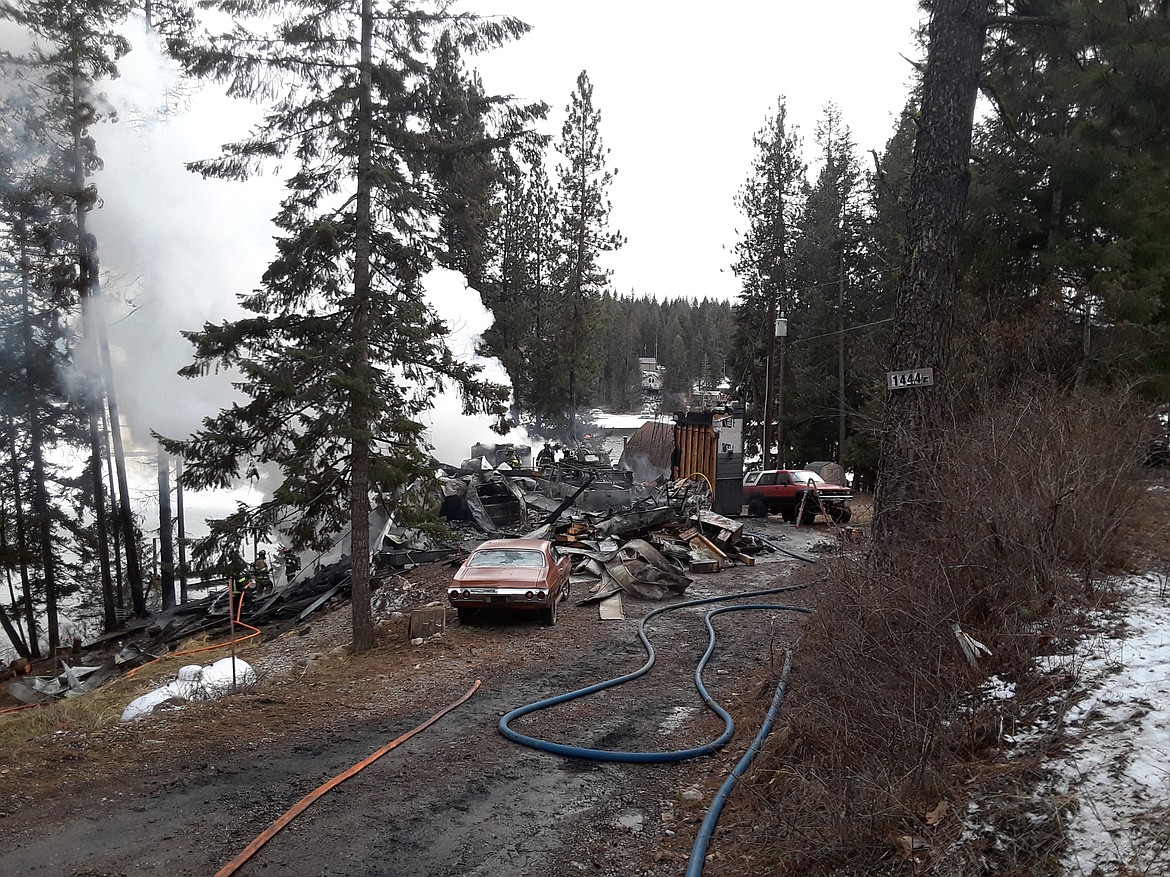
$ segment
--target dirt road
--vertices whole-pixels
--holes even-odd
[[[0,874],[104,877],[213,875],[299,798],[455,700],[480,678],[483,686],[466,704],[327,795],[259,851],[237,874],[296,875],[617,875],[680,874],[712,793],[749,743],[773,692],[780,666],[802,618],[782,612],[731,613],[715,621],[720,640],[705,679],[712,694],[738,721],[733,742],[714,757],[667,765],[620,765],[565,759],[512,744],[497,732],[498,717],[516,706],[631,671],[646,657],[636,636],[637,618],[658,605],[627,600],[625,622],[600,622],[595,606],[566,606],[555,628],[497,617],[450,627],[443,636],[416,647],[404,642],[401,618],[385,623],[384,645],[357,659],[344,655],[346,611],[244,653],[261,670],[262,682],[249,693],[157,714],[136,723],[49,732],[33,744],[0,752],[0,812],[5,816]],[[691,676],[708,640],[699,609],[668,613],[650,627],[659,658],[654,671],[634,683],[527,717],[516,726],[525,733],[587,747],[640,750],[675,749],[698,745],[718,735],[723,723],[701,706]],[[800,562],[774,554],[762,563],[695,578],[687,599],[779,585]],[[747,528],[788,537],[783,545],[802,552],[826,535],[822,526],[797,530],[774,520]],[[437,600],[449,569],[438,567],[417,573],[415,598]],[[716,835],[709,875],[715,877],[735,859],[735,838]]]

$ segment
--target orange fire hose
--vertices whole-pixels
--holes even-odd
[[[47,705],[57,701],[50,699],[48,699],[32,703],[0,709],[0,714],[5,714],[23,710],[30,709]]]
[[[366,758],[312,791],[277,819],[248,845],[239,855],[216,872],[215,877],[230,877],[273,837],[317,800],[338,785],[355,775],[386,754],[425,729],[471,698],[480,687],[482,681],[477,679],[473,685],[462,697],[445,707],[426,721],[387,744]]]

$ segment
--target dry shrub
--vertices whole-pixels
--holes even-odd
[[[857,875],[884,859],[884,873],[920,873],[960,821],[925,818],[939,802],[961,800],[956,771],[999,743],[1001,717],[972,692],[991,673],[1023,682],[1050,628],[1049,620],[1069,599],[1090,595],[1101,574],[1125,562],[1127,545],[1122,524],[1141,496],[1139,465],[1143,419],[1130,399],[1095,391],[1061,391],[1042,385],[1016,389],[952,428],[938,452],[931,515],[908,541],[860,560],[832,562],[820,588],[817,609],[799,649],[782,731],[760,765],[770,807],[782,820],[771,873],[830,874],[845,869]],[[960,648],[954,625],[992,649],[973,670]]]

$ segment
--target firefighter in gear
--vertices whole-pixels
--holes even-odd
[[[284,568],[286,584],[291,584],[298,574],[300,567],[300,559],[298,554],[290,547],[282,548],[282,557]]]
[[[230,604],[232,618],[239,618],[243,612],[250,612],[251,606],[251,598],[254,584],[250,570],[239,551],[235,550],[226,559],[226,572],[229,584]]]
[[[254,570],[256,593],[257,596],[263,596],[271,592],[273,588],[273,582],[270,568],[267,560],[266,551],[261,550],[258,554],[253,566]]]
[[[542,467],[551,465],[554,461],[555,455],[554,450],[555,446],[550,444],[546,444],[539,453],[537,459],[538,465]]]
[[[251,603],[254,584],[252,577],[245,569],[232,574],[230,578],[231,594],[231,609],[233,618],[238,619],[251,612]]]

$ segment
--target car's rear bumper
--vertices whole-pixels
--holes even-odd
[[[551,605],[556,595],[546,590],[534,589],[520,588],[495,588],[473,587],[448,590],[448,600],[453,608],[479,608],[544,609]]]

